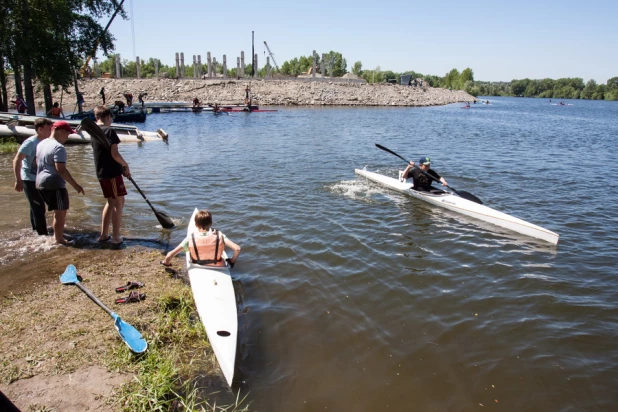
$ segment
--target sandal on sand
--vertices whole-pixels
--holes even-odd
[[[96,240],[100,243],[102,243],[110,241],[112,237],[110,236],[112,235],[109,235],[105,238]]]
[[[147,294],[143,293],[141,294],[136,291],[131,291],[129,295],[127,297],[121,298],[116,299],[115,302],[117,304],[125,303],[138,302],[145,299]]]
[[[161,260],[160,263],[162,265],[169,268],[170,267],[172,266],[171,262],[170,264],[165,264],[163,260]]]
[[[139,288],[144,286],[143,282],[130,281],[126,283],[128,284],[118,287],[116,287],[115,290],[118,294],[119,293],[129,290]]]

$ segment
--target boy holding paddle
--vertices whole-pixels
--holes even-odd
[[[120,235],[120,229],[122,221],[122,212],[127,192],[124,184],[123,175],[130,178],[130,170],[127,163],[119,152],[118,147],[120,140],[117,134],[111,127],[113,117],[110,109],[105,106],[96,106],[95,111],[96,124],[100,127],[109,143],[109,148],[105,146],[95,138],[91,138],[96,172],[104,195],[107,201],[102,212],[101,233],[98,242],[104,242],[111,240],[112,244],[121,244],[124,240]],[[111,221],[112,227],[112,236],[109,235],[109,227]]]

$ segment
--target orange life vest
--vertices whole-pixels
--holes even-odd
[[[61,109],[60,107],[52,107],[51,112],[51,116],[54,117],[58,118],[60,117]]]
[[[213,229],[211,233],[206,236],[201,236],[195,237],[193,233],[191,235],[191,240],[189,246],[189,250],[192,262],[200,265],[217,266],[225,266],[225,263],[222,258],[225,245],[224,240],[219,231]]]

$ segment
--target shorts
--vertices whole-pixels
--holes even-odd
[[[108,179],[100,179],[99,182],[103,192],[104,198],[111,198],[115,199],[119,196],[126,196],[127,193],[122,175],[116,177]]]
[[[69,210],[69,197],[68,192],[66,188],[51,190],[38,189],[45,202],[48,207],[48,211],[60,210],[58,211]]]

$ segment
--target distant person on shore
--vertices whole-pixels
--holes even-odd
[[[248,84],[245,89],[245,105],[249,104],[250,100],[250,88]]]
[[[219,113],[220,111],[220,109],[218,103],[215,103],[213,107],[213,113]]]
[[[27,104],[26,103],[21,96],[22,95],[17,94],[15,98],[12,102],[16,105],[16,109],[18,113],[22,114],[26,113],[27,108]]]
[[[125,112],[124,107],[125,109],[125,103],[119,100],[118,100],[114,102],[114,106],[116,107],[117,113],[123,113]]]
[[[167,254],[165,258],[160,263],[165,266],[171,266],[171,259],[183,250],[191,255],[191,262],[197,264],[207,266],[225,266],[222,256],[224,250],[226,246],[233,250],[233,257],[226,260],[232,269],[241,251],[241,247],[227,238],[224,234],[216,229],[212,228],[212,214],[206,210],[200,210],[195,217],[195,224],[197,231],[188,236],[174,249]]]
[[[50,136],[53,122],[46,118],[38,118],[34,121],[35,135],[25,140],[20,147],[13,161],[13,165],[15,180],[15,190],[19,192],[23,191],[30,206],[30,221],[32,226],[32,230],[37,232],[40,235],[48,235],[46,216],[45,202],[39,191],[36,188],[36,175],[37,171],[36,156],[36,149],[39,144]]]
[[[124,93],[123,95],[125,98],[127,102],[127,106],[128,108],[132,107],[133,95],[131,93],[127,92],[128,93]]]
[[[47,115],[54,118],[60,118],[62,114],[63,119],[65,117],[61,107],[60,107],[58,102],[55,102],[49,112],[47,112]]]
[[[106,88],[102,87],[99,93],[102,99],[102,103],[104,106],[106,102],[105,89]]]
[[[64,146],[70,134],[75,132],[66,121],[55,121],[52,126],[51,137],[40,142],[36,149],[37,166],[36,187],[47,205],[49,210],[54,212],[53,224],[54,236],[57,244],[69,246],[75,242],[65,240],[63,235],[67,211],[69,207],[69,195],[65,185],[67,181],[79,193],[85,194],[84,190],[74,179],[66,167],[67,153]]]
[[[145,105],[143,97],[147,96],[147,92],[140,92],[142,93],[138,94],[138,102],[140,103],[142,108],[144,108]]]
[[[110,127],[113,119],[112,112],[105,106],[97,106],[94,111],[96,121],[103,132],[109,144],[109,149],[100,143],[96,138],[91,139],[96,173],[104,196],[107,201],[102,211],[101,232],[98,241],[103,242],[111,240],[112,244],[122,244],[123,238],[119,235],[122,222],[122,213],[127,193],[123,178],[131,176],[129,166],[119,152],[118,147],[120,140],[115,130]],[[112,226],[112,236],[109,235],[110,222]]]
[[[193,107],[197,108],[200,107],[201,107],[201,103],[199,99],[196,96],[193,100]]]
[[[435,192],[440,192],[442,191],[431,186],[434,179],[439,181],[444,186],[448,186],[448,182],[430,167],[430,158],[425,156],[420,158],[418,167],[415,167],[414,161],[410,163],[402,173],[402,179],[413,178],[413,189],[418,191]],[[433,180],[430,176],[434,178]]]

